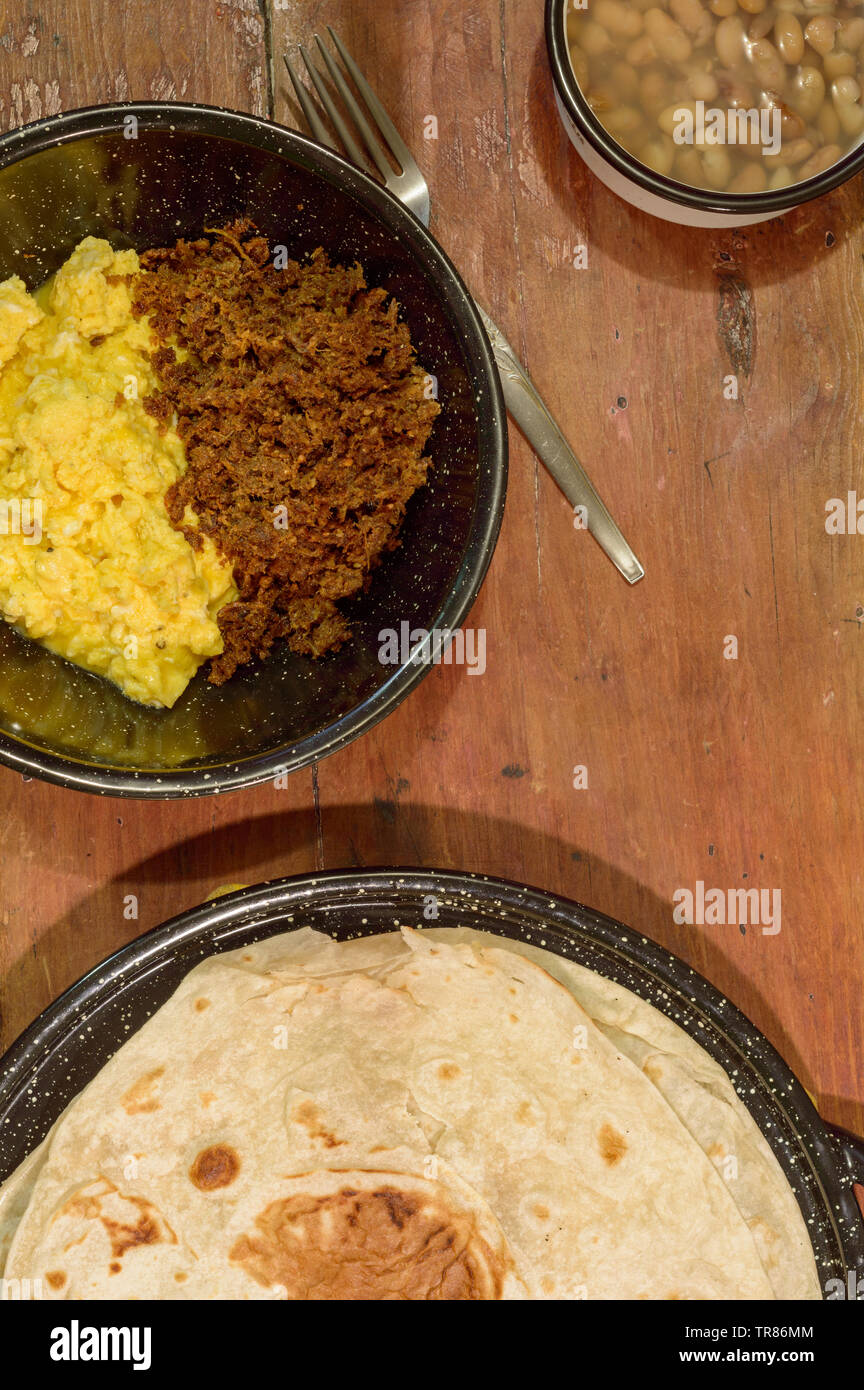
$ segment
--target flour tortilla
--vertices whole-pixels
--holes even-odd
[[[507,944],[543,966],[568,989],[610,1041],[639,1068],[661,1094],[717,1169],[752,1233],[777,1300],[820,1299],[822,1295],[810,1240],[798,1202],[771,1148],[726,1073],[689,1034],[651,1004],[620,985],[575,962],[515,940]],[[484,940],[487,935],[466,928],[448,932],[445,940]]]
[[[41,1279],[47,1298],[285,1298],[724,1299],[819,1298],[817,1271],[799,1208],[776,1160],[723,1072],[686,1034],[635,995],[550,954],[469,930],[411,930],[340,944],[305,928],[202,963],[69,1107],[42,1149],[0,1192],[18,1221],[4,1269],[7,1278]]]

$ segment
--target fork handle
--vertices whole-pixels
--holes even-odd
[[[587,528],[624,577],[632,584],[643,578],[644,570],[607,509],[532,381],[522,366],[506,337],[484,310],[478,306],[498,367],[507,408],[536,453],[572,505],[584,508]]]

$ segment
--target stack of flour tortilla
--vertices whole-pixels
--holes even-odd
[[[0,1189],[0,1272],[52,1299],[804,1299],[820,1297],[815,1261],[797,1201],[773,1154],[723,1070],[671,1021],[636,996],[595,973],[540,950],[467,929],[405,929],[343,944],[305,928],[203,962],[70,1105],[42,1145]]]

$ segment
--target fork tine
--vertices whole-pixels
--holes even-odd
[[[410,150],[402,138],[381,102],[359,68],[355,61],[332,27],[327,25],[328,32],[342,60],[375,119],[393,154],[404,171],[418,169]]]
[[[305,88],[299,79],[287,56],[283,55],[283,59],[299,103],[313,136],[321,143],[335,150],[337,147],[319,116]]]
[[[385,181],[393,172],[379,143],[340,70],[319,36],[315,35],[316,42],[330,74],[351,117],[360,132],[369,153]]]
[[[330,96],[319,72],[313,63],[305,46],[301,44],[299,49],[310,78],[325,109],[352,161],[362,169],[365,165],[364,155]]]

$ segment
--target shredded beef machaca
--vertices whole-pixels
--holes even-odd
[[[160,388],[145,400],[145,408],[164,427],[174,423],[186,449],[187,472],[165,495],[169,518],[196,548],[204,531],[233,567],[239,597],[217,615],[225,651],[210,662],[209,680],[221,685],[245,662],[268,655],[276,639],[285,638],[293,651],[319,657],[343,644],[350,627],[337,602],[363,590],[382,555],[399,544],[399,531],[409,499],[424,484],[430,463],[422,454],[439,407],[426,391],[426,376],[416,361],[406,325],[398,321],[398,306],[383,290],[367,288],[361,267],[333,265],[320,248],[307,260],[275,268],[267,242],[247,220],[190,241],[143,253],[131,287],[135,315],[147,315],[158,346],[152,359]]]

